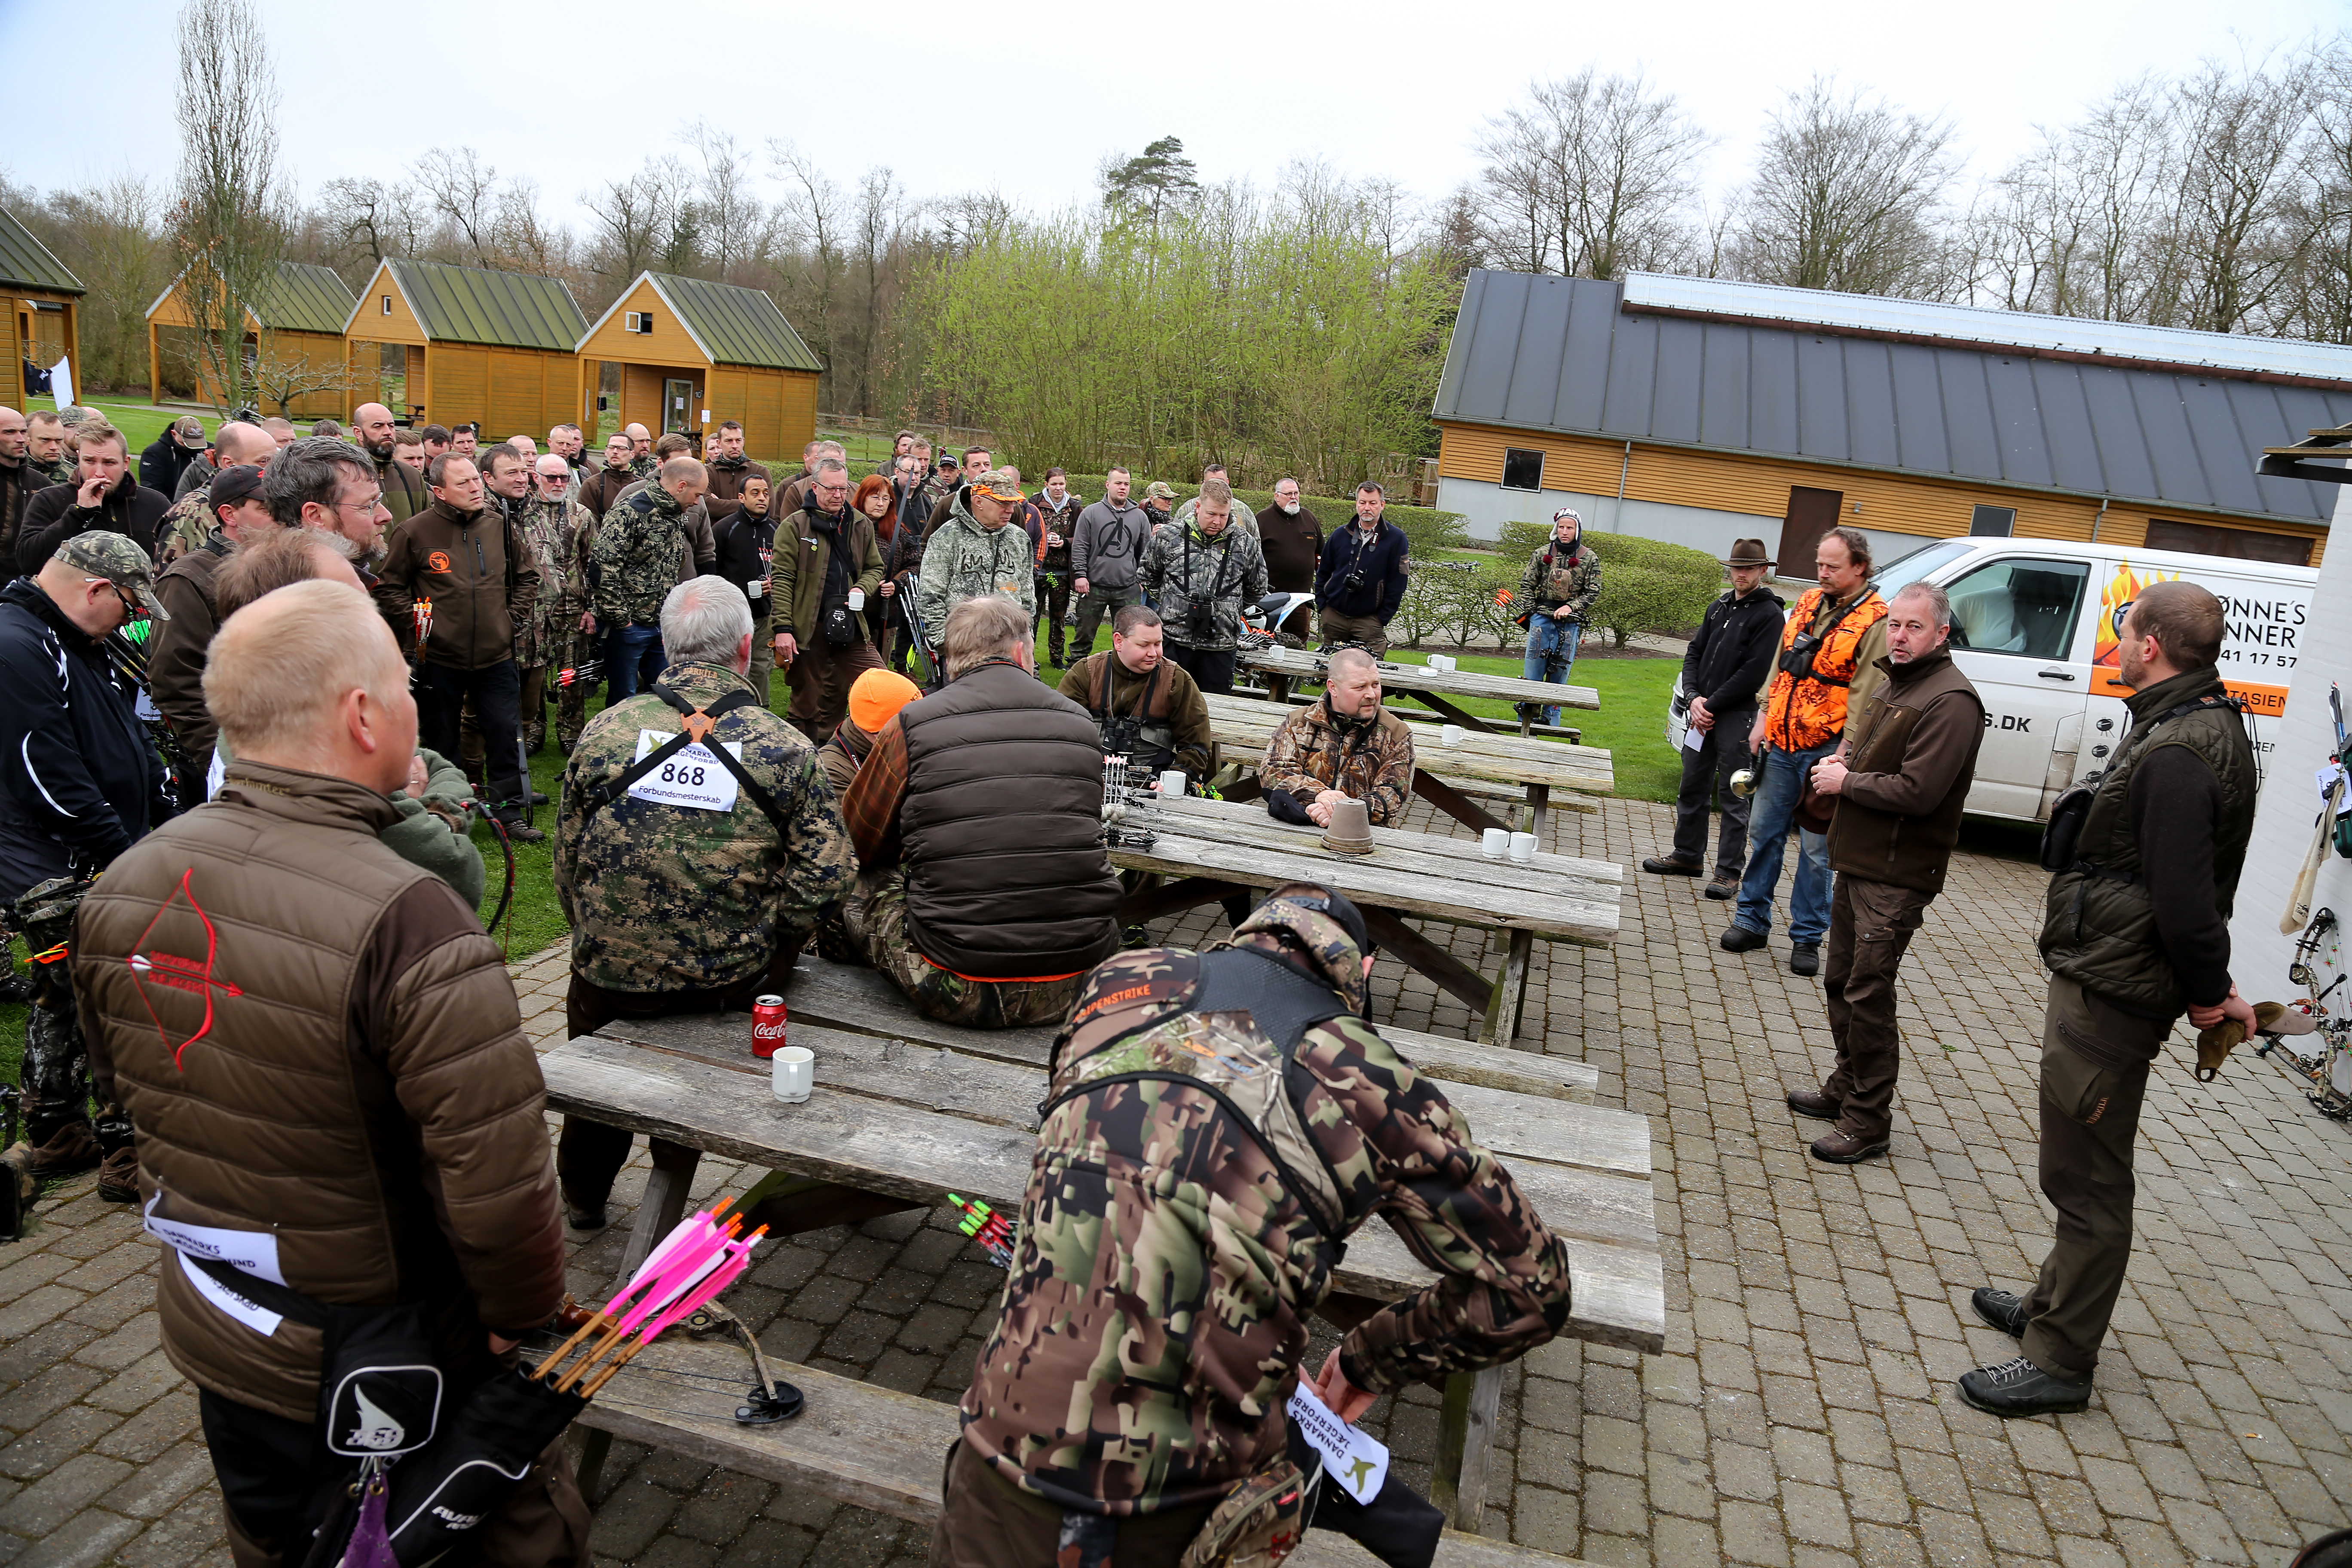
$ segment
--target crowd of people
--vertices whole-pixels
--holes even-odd
[[[1409,586],[1410,547],[1371,480],[1328,536],[1290,479],[1255,513],[1213,468],[1189,500],[1115,468],[1091,501],[1052,468],[1035,492],[987,449],[940,454],[913,431],[868,475],[824,440],[787,476],[749,458],[732,421],[695,440],[629,426],[593,454],[577,426],[485,444],[477,426],[406,428],[374,403],[306,437],[280,421],[177,422],[137,458],[104,419],[0,413],[0,534],[20,574],[0,592],[0,746],[17,760],[0,794],[0,896],[48,958],[32,979],[17,1175],[88,1170],[179,1254],[159,1297],[166,1352],[193,1381],[243,1568],[300,1560],[348,1467],[320,1429],[352,1345],[423,1357],[458,1393],[492,1380],[562,1299],[565,1233],[602,1228],[630,1134],[569,1117],[551,1152],[514,991],[483,923],[476,820],[530,840],[534,805],[554,804],[553,882],[571,931],[567,1026],[741,1009],[787,986],[804,950],[875,969],[927,1016],[971,1028],[1060,1026],[1035,1169],[1001,1315],[976,1364],[932,1562],[1010,1568],[1048,1558],[1171,1563],[1302,1457],[1280,1414],[1294,1379],[1349,1421],[1383,1392],[1524,1354],[1560,1331],[1570,1310],[1567,1256],[1505,1171],[1362,1016],[1376,942],[1347,898],[1304,882],[1226,903],[1233,935],[1202,954],[1150,946],[1105,849],[1104,777],[1208,776],[1211,696],[1231,692],[1245,620],[1272,591],[1307,598],[1328,653],[1321,695],[1285,715],[1257,764],[1266,811],[1309,830],[1356,801],[1375,826],[1397,824],[1413,791],[1413,736],[1382,700],[1386,628]],[[1788,1106],[1835,1124],[1811,1152],[1845,1164],[1887,1154],[1897,1075],[1895,977],[1953,855],[1985,713],[1949,653],[1950,604],[1929,584],[1875,593],[1868,536],[1838,527],[1820,541],[1815,586],[1784,615],[1760,541],[1740,541],[1683,666],[1689,734],[1673,849],[1647,870],[1702,874],[1710,814],[1722,819],[1709,895],[1736,902],[1726,951],[1766,944],[1790,834],[1799,835],[1790,968],[1823,977],[1834,1065]],[[2252,753],[2214,670],[2221,608],[2190,583],[2149,587],[2120,627],[2136,722],[2051,893],[2041,1133],[2058,1237],[2031,1293],[1979,1289],[1977,1310],[2021,1340],[2021,1356],[1963,1376],[1962,1394],[2003,1415],[2082,1408],[2130,1247],[2132,1138],[2147,1068],[2172,1021],[2252,1022],[2228,979],[2226,915],[2252,817]],[[1562,507],[1519,583],[1529,677],[1564,681],[1601,575],[1575,510]],[[1379,1213],[1437,1279],[1357,1324],[1311,1377],[1299,1363],[1342,1238]],[[584,1562],[586,1508],[554,1447],[472,1528],[484,1562]],[[1149,1352],[1094,1305],[1154,1279]],[[552,739],[566,756],[555,801],[533,794],[529,757]],[[1381,1527],[1434,1549],[1437,1514],[1402,1511]]]

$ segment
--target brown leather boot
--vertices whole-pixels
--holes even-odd
[[[24,1168],[38,1180],[89,1170],[100,1163],[100,1152],[93,1130],[86,1120],[61,1123],[37,1144],[29,1139],[21,1147],[25,1149]]]
[[[1790,1110],[1801,1115],[1818,1120],[1836,1121],[1841,1113],[1839,1103],[1820,1090],[1811,1089],[1797,1089],[1787,1091],[1786,1102]]]
[[[100,1163],[96,1192],[100,1200],[116,1203],[136,1203],[140,1197],[138,1178],[139,1167],[135,1147],[124,1146],[105,1156]]]

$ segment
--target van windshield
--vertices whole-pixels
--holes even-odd
[[[1873,576],[1872,584],[1882,598],[1890,599],[1905,586],[1930,576],[1943,565],[1968,552],[1970,547],[1965,541],[1947,540],[1934,542],[1900,557],[1883,567]]]

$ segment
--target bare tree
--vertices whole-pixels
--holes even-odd
[[[2283,330],[2323,342],[2352,343],[2352,42],[2342,37],[2313,51],[2307,64],[2309,129],[2297,174],[2292,209],[2302,236],[2292,310],[2283,313]]]
[[[1495,200],[1490,227],[1541,270],[1602,279],[1617,278],[1628,270],[1675,266],[1691,253],[1694,235],[1685,218],[1696,201],[1696,159],[1712,143],[1669,93],[1654,92],[1641,76],[1603,76],[1590,68],[1575,76],[1531,85],[1528,102],[1490,121],[1478,150],[1486,162],[1480,183]]]
[[[418,160],[415,173],[436,212],[452,229],[472,266],[488,268],[495,265],[498,214],[498,186],[496,167],[483,163],[474,149],[467,145],[454,151],[436,146]]]
[[[580,200],[596,218],[597,227],[591,252],[593,267],[615,290],[653,267],[669,243],[675,221],[676,190],[649,167],[625,179],[607,182],[601,192],[583,193]]]
[[[28,193],[9,193],[12,210],[82,279],[89,290],[79,305],[78,331],[84,379],[92,386],[123,388],[145,383],[149,374],[144,313],[168,282],[171,249],[162,227],[163,199],[144,177],[126,172],[102,184],[56,193],[36,205]]]
[[[372,374],[355,370],[352,364],[340,360],[314,360],[303,354],[273,351],[257,355],[250,371],[258,404],[282,416],[287,416],[292,404],[318,393],[348,391],[362,386],[373,386],[376,377]]]
[[[1956,174],[1948,126],[1837,92],[1831,79],[1818,78],[1772,119],[1759,153],[1756,172],[1741,196],[1732,264],[1751,279],[1818,289],[1930,299],[1947,298],[1958,286],[1938,224],[1943,200]]]
[[[2299,61],[2275,69],[2258,65],[2237,72],[2210,60],[2175,90],[2175,110],[2184,149],[2176,234],[2180,258],[2181,297],[2179,325],[2215,331],[2273,330],[2271,319],[2294,269],[2298,238],[2292,212],[2309,98],[2306,70]]]
[[[754,165],[752,156],[731,137],[698,122],[684,133],[683,139],[697,154],[700,164],[695,200],[700,210],[701,247],[720,279],[732,281],[768,249],[772,225],[766,206],[753,193]]]
[[[787,141],[771,139],[768,153],[776,178],[787,187],[776,212],[781,230],[806,257],[797,288],[788,289],[803,305],[793,317],[817,355],[829,363],[834,360],[835,292],[845,268],[844,238],[851,221],[845,198],[838,186]]]
[[[175,109],[183,144],[173,213],[173,247],[199,345],[198,359],[224,411],[244,404],[250,383],[246,350],[247,322],[274,282],[284,239],[284,202],[278,174],[278,137],[276,116],[279,100],[262,29],[250,0],[187,0],[179,17],[179,80]]]

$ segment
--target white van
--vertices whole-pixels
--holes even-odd
[[[2117,627],[2141,586],[2153,582],[2184,578],[2210,588],[2225,605],[2225,631],[2219,668],[2229,689],[2244,700],[2256,748],[2267,766],[2272,721],[2281,714],[2309,618],[2316,569],[2111,545],[2009,537],[1940,540],[1885,564],[1872,581],[1884,597],[1922,579],[1945,589],[1954,607],[1953,656],[1986,703],[1987,729],[1967,807],[1971,813],[2031,821],[2045,820],[2059,793],[2105,764],[2130,721],[2116,676]],[[1680,745],[1679,716],[1669,720],[1669,741]]]

